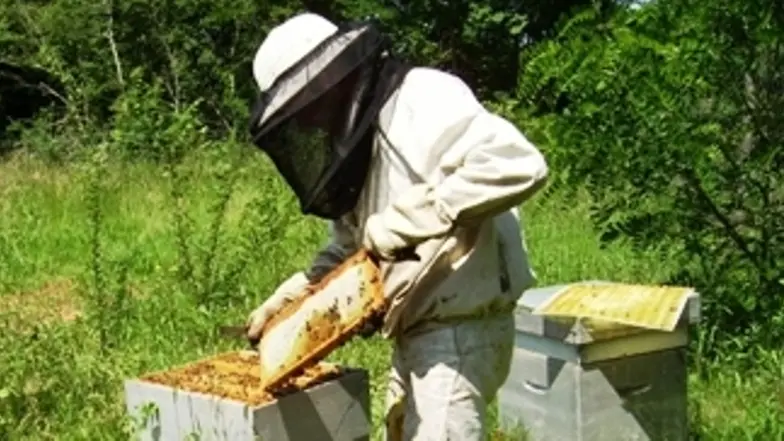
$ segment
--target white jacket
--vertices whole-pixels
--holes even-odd
[[[317,271],[332,268],[359,248],[362,241],[364,225],[370,214],[382,213],[384,227],[403,237],[428,240],[417,246],[421,261],[390,264],[383,268],[386,294],[392,301],[382,331],[385,336],[416,332],[464,318],[510,311],[523,291],[535,284],[535,276],[529,264],[518,213],[517,206],[532,196],[546,181],[548,170],[544,157],[512,123],[487,111],[464,82],[455,76],[429,68],[414,68],[408,73],[399,89],[384,106],[379,118],[380,131],[375,136],[374,157],[362,195],[353,212],[332,224],[330,242],[314,259],[313,266]]]

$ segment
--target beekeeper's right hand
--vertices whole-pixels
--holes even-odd
[[[247,337],[253,348],[257,345],[262,335],[262,330],[269,319],[274,315],[284,306],[292,301],[296,300],[305,294],[305,288],[310,284],[304,272],[297,272],[281,284],[269,298],[264,301],[262,305],[252,312],[248,318],[247,323]]]

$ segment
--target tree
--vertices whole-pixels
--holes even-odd
[[[783,82],[781,70],[784,54],[779,36],[784,34],[784,19],[780,2],[760,0],[743,4],[724,0],[707,4],[690,0],[661,0],[637,11],[620,14],[604,26],[590,10],[567,23],[558,39],[541,45],[529,66],[518,93],[531,110],[545,111],[545,130],[554,145],[551,157],[565,173],[563,183],[588,188],[595,198],[595,218],[608,238],[630,238],[643,247],[658,247],[664,244],[678,257],[682,270],[673,281],[696,284],[707,296],[707,316],[723,331],[776,345],[784,338],[784,188],[784,117],[781,113]]]

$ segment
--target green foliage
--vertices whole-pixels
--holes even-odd
[[[325,9],[326,16],[359,17],[376,15],[394,38],[396,51],[418,64],[437,67],[458,74],[483,96],[489,96],[495,91],[512,89],[521,70],[519,53],[526,44],[542,40],[551,34],[561,17],[574,9],[595,3],[607,7],[615,3],[607,1],[571,0],[541,2],[512,2],[504,0],[397,2],[404,6],[400,9],[392,7],[393,1],[368,1],[342,0]]]
[[[230,156],[221,139],[232,139],[231,145],[242,143],[248,106],[256,93],[249,69],[254,52],[271,26],[306,7],[336,19],[374,17],[391,34],[397,51],[415,62],[456,72],[477,88],[490,107],[515,120],[544,151],[553,167],[553,189],[588,189],[595,201],[593,217],[608,239],[632,239],[640,246],[661,248],[665,243],[683,271],[670,281],[696,284],[707,294],[710,323],[730,333],[775,340],[781,335],[765,332],[765,324],[784,321],[781,250],[784,246],[781,168],[780,75],[781,52],[777,37],[782,29],[776,2],[702,4],[691,0],[662,0],[633,11],[610,2],[574,0],[560,2],[513,4],[499,0],[409,3],[401,8],[379,0],[343,0],[336,2],[257,2],[238,0],[222,3],[193,0],[163,3],[134,0],[18,2],[0,1],[0,48],[9,62],[46,69],[65,85],[54,101],[66,104],[66,113],[44,112],[32,125],[11,124],[3,145],[25,149],[58,161],[86,156],[78,150],[100,145],[114,158],[153,161],[163,165],[173,180],[172,199],[178,201],[185,190],[177,187],[181,158],[189,151],[213,151]],[[212,269],[191,267],[193,249],[218,246],[214,237],[197,246],[189,233],[176,245],[182,254],[183,277],[217,278]],[[175,217],[182,231],[190,231],[187,216]],[[225,196],[216,201],[216,210],[230,199]],[[215,282],[198,282],[204,292]]]
[[[182,203],[174,204],[171,193],[173,180],[154,164],[114,161],[104,148],[101,153],[76,167],[72,162],[54,166],[21,155],[0,165],[0,241],[0,325],[5,330],[0,336],[0,430],[6,440],[129,440],[138,421],[128,421],[123,401],[123,380],[243,346],[243,341],[223,340],[215,333],[219,325],[238,324],[284,279],[307,263],[324,238],[323,224],[300,217],[294,198],[286,197],[283,184],[262,155],[242,155],[241,167],[235,165],[229,203],[216,208],[226,196],[221,171],[237,157],[191,152],[178,164]],[[622,244],[602,245],[587,217],[589,199],[583,194],[567,199],[557,196],[536,199],[524,209],[533,262],[543,285],[595,278],[644,283],[665,276],[672,270],[654,254],[640,253]],[[758,350],[751,352],[734,351],[737,356],[756,360],[754,370],[737,371],[730,363],[716,364],[696,353],[689,381],[691,428],[705,440],[774,439],[784,431],[776,401],[783,367],[780,352]],[[330,361],[367,368],[371,375],[371,406],[374,440],[381,440],[383,411],[391,345],[379,338],[354,340],[331,355]],[[54,275],[74,279],[74,290],[83,291],[82,318],[39,323],[39,311],[50,307],[50,293],[40,287]],[[23,323],[9,320],[6,299],[21,291],[26,304],[36,309]],[[178,247],[178,236],[188,236],[194,278],[180,271],[184,259]],[[172,220],[180,210],[192,220],[185,235]],[[241,267],[238,277],[217,276]],[[216,214],[220,212],[220,232],[215,234]],[[219,247],[209,246],[212,237],[218,237]],[[201,268],[213,267],[211,279]],[[495,436],[498,441],[520,438]],[[192,291],[191,282],[204,285]]]
[[[307,9],[300,1],[256,2],[250,0],[153,2],[145,0],[102,0],[96,3],[77,0],[57,0],[50,2],[0,2],[0,52],[7,61],[46,69],[63,82],[67,93],[57,99],[67,102],[71,118],[89,122],[102,129],[111,124],[120,99],[126,107],[129,99],[151,99],[148,93],[139,94],[144,86],[155,88],[153,94],[178,111],[193,105],[211,135],[220,137],[244,127],[249,104],[256,92],[251,76],[251,62],[256,49],[270,28],[292,14]],[[519,70],[518,54],[523,37],[538,38],[552,28],[560,16],[576,5],[588,4],[590,0],[564,0],[555,5],[529,7],[498,0],[478,2],[417,2],[400,12],[383,0],[344,0],[337,2],[309,2],[308,7],[331,17],[353,19],[375,16],[393,35],[397,50],[417,63],[442,67],[457,72],[484,93],[513,87]],[[532,25],[537,36],[525,33]]]
[[[699,285],[708,300],[706,316],[724,332],[773,345],[780,344],[784,320],[784,287],[778,282],[784,274],[784,201],[781,183],[784,176],[784,120],[776,109],[781,107],[782,72],[771,67],[783,63],[780,36],[784,28],[779,2],[756,2],[753,8],[730,2],[704,3],[674,0],[645,7],[640,12],[619,14],[609,23],[599,26],[596,12],[585,11],[565,25],[559,38],[539,46],[527,66],[528,75],[520,79],[519,94],[533,111],[546,114],[541,119],[553,146],[549,156],[564,185],[589,189],[595,200],[594,216],[608,237],[631,237],[644,246],[664,244],[677,251],[682,271],[674,281]]]
[[[128,85],[113,104],[114,117],[109,135],[114,151],[127,159],[141,158],[156,161],[168,160],[178,162],[186,152],[196,150],[203,150],[212,146],[206,135],[206,128],[200,119],[196,109],[200,101],[184,106],[175,106],[164,100],[164,88],[159,80],[149,84],[141,80],[138,70],[132,72]]]
[[[247,111],[246,101],[254,95],[250,72],[250,63],[255,49],[273,24],[301,7],[296,2],[284,3],[254,2],[247,0],[233,0],[219,3],[202,0],[191,0],[165,3],[134,0],[106,0],[99,2],[86,2],[79,0],[59,0],[51,2],[13,2],[5,4],[0,39],[0,53],[10,61],[43,67],[61,79],[67,88],[71,112],[102,126],[110,121],[114,101],[131,87],[140,86],[139,79],[154,87],[162,88],[162,97],[177,109],[197,104],[201,116],[209,127],[223,132],[243,120]]]
[[[705,299],[704,326],[697,332],[692,417],[696,438],[723,440],[776,438],[783,430],[774,402],[778,398],[784,330],[784,123],[782,119],[784,5],[773,0],[733,1],[659,0],[632,11],[619,2],[572,0],[521,3],[497,0],[404,2],[402,10],[383,0],[293,1],[257,2],[249,0],[152,2],[144,0],[78,0],[28,1],[0,0],[0,63],[45,70],[58,80],[28,78],[11,89],[36,88],[51,100],[34,120],[9,120],[8,86],[0,83],[1,153],[18,150],[25,154],[6,158],[0,175],[0,296],[60,275],[80,281],[86,316],[75,323],[38,327],[29,335],[17,329],[0,337],[0,432],[15,440],[60,436],[70,439],[127,439],[130,431],[116,389],[123,378],[229,347],[214,336],[215,325],[238,321],[284,278],[307,263],[325,235],[321,223],[300,217],[290,193],[267,161],[244,142],[248,107],[256,92],[250,66],[256,49],[272,26],[305,7],[333,18],[375,17],[392,36],[396,51],[416,63],[453,71],[474,86],[487,107],[513,120],[545,153],[553,173],[543,206],[528,207],[526,221],[534,264],[544,284],[598,278],[651,283],[669,282],[696,285]],[[372,368],[374,395],[380,397],[388,348],[374,339],[339,350],[336,359]],[[754,370],[751,379],[727,366]],[[729,363],[716,368],[707,354]],[[378,421],[381,403],[375,397],[374,412]]]

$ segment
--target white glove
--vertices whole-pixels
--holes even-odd
[[[284,306],[290,302],[296,300],[305,294],[305,288],[309,285],[309,281],[303,272],[297,272],[281,284],[269,298],[264,301],[262,305],[252,312],[248,318],[247,323],[247,339],[255,346],[261,338],[261,334],[264,327],[268,320]]]
[[[398,253],[410,246],[403,238],[389,230],[383,223],[383,218],[379,212],[370,216],[365,225],[363,239],[363,247],[375,255],[384,260],[393,261]]]

